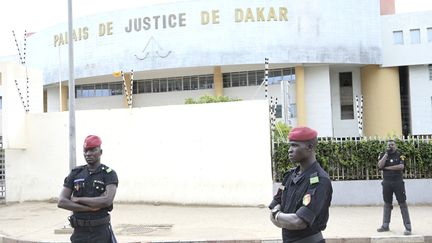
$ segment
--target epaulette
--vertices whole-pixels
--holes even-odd
[[[112,169],[105,165],[102,165],[102,170],[104,170],[107,174],[113,171],[112,170]]]
[[[315,172],[311,174],[310,177],[310,183],[308,184],[312,185],[315,184],[319,182],[319,179],[318,172]]]

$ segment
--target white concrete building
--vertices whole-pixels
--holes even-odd
[[[131,88],[129,72],[134,70],[133,95],[133,107],[142,107],[183,104],[186,98],[197,98],[205,94],[222,95],[245,100],[264,99],[264,87],[260,86],[264,77],[264,58],[270,58],[270,83],[268,91],[273,100],[278,99],[278,117],[294,125],[307,125],[318,129],[320,136],[350,137],[359,135],[356,96],[364,98],[363,117],[363,135],[432,134],[432,55],[432,12],[394,14],[394,0],[302,1],[211,1],[183,1],[146,6],[85,17],[74,20],[76,97],[76,110],[123,108],[127,106],[122,78],[113,74],[121,70],[125,72],[127,91]],[[27,66],[43,72],[44,110],[50,112],[67,110],[68,79],[67,44],[67,23],[62,23],[28,37]],[[287,94],[282,93],[281,80],[290,84]]]

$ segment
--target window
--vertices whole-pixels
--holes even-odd
[[[114,83],[109,83],[108,85],[110,92],[111,90],[111,95],[122,95],[123,93],[124,87],[123,82],[112,82]]]
[[[254,71],[248,71],[247,74],[248,84],[249,86],[253,86],[260,85],[260,82],[259,85],[257,81],[256,72]]]
[[[223,86],[224,88],[231,87],[231,73],[223,73]]]
[[[167,92],[168,85],[167,84],[167,79],[165,78],[161,78],[160,80],[159,78],[160,86],[160,92]]]
[[[429,75],[429,80],[432,81],[432,64],[430,64],[428,65]]]
[[[427,29],[427,36],[428,42],[432,42],[432,27],[428,28]]]
[[[394,44],[398,44],[402,45],[404,44],[403,37],[403,31],[393,31],[393,40]]]
[[[157,79],[153,79],[152,81],[153,93],[155,93],[160,92],[159,85],[159,80]]]
[[[278,104],[276,107],[276,115],[275,113],[276,118],[282,118],[282,105]]]
[[[283,70],[283,80],[292,81],[296,80],[295,79],[295,68],[286,68],[284,69]]]
[[[191,90],[191,78],[190,76],[187,76],[183,77],[183,90]]]
[[[134,94],[135,94],[142,93],[151,93],[152,91],[152,80],[143,80],[135,82],[134,83]],[[135,89],[138,92],[135,93]],[[135,83],[137,87],[135,88]]]
[[[95,96],[109,96],[110,94],[110,90],[108,88],[108,83],[102,83],[100,84],[96,84],[95,87]]]
[[[181,91],[182,89],[182,77],[171,77],[173,78],[168,78],[168,91]]]
[[[82,97],[91,97],[95,96],[95,85],[93,84],[85,84],[87,85],[82,85]]]
[[[199,78],[199,89],[212,89],[213,87],[213,75],[200,75]]]
[[[339,73],[340,94],[341,116],[341,120],[345,120],[354,119],[354,115],[353,96],[352,73],[353,72],[342,72],[344,73]]]
[[[191,90],[198,90],[198,76],[191,76]]]
[[[265,74],[263,70],[258,70],[260,71],[256,71],[257,79],[257,85],[261,85],[263,83]]]
[[[224,73],[222,74],[223,78],[223,87],[226,88],[233,87],[250,86],[254,86],[261,85],[264,80],[264,70],[255,70],[251,71]],[[278,84],[283,80],[294,81],[295,79],[294,68],[286,68],[282,69],[273,69],[269,70],[269,77],[268,84],[270,85],[274,84]]]
[[[412,29],[410,30],[411,44],[419,44],[420,42],[420,30],[418,29]]]
[[[279,70],[270,70],[269,73],[269,77],[268,84],[279,84],[282,80],[283,79],[282,74],[282,70],[278,69]]]
[[[240,78],[241,80],[240,73],[238,72],[234,72],[232,73],[231,74],[231,82],[232,86],[230,87],[239,87],[240,85]]]
[[[289,109],[289,118],[296,118],[297,116],[297,114],[296,103],[291,103],[289,106],[288,111]]]

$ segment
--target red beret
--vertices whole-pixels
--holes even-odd
[[[294,127],[289,133],[288,137],[290,141],[306,141],[314,139],[317,137],[317,132],[314,130],[308,127]]]
[[[101,145],[102,143],[101,139],[98,136],[94,135],[90,135],[85,138],[84,145],[83,144],[84,149],[88,149],[97,147]]]

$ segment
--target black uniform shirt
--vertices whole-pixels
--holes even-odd
[[[79,166],[73,169],[69,175],[65,178],[63,186],[73,190],[73,197],[96,197],[102,195],[105,191],[107,185],[112,184],[118,185],[118,178],[116,172],[110,168],[103,164],[102,164],[93,172],[89,172],[87,165]],[[102,218],[107,216],[109,211],[113,209],[112,204],[110,207],[104,208],[94,212],[74,212],[75,216],[80,219],[97,219]]]
[[[397,165],[402,164],[404,164],[404,157],[400,155],[401,154],[397,151],[396,151],[392,153],[388,153],[388,156],[386,161],[384,167]],[[400,170],[383,170],[383,176],[385,180],[399,180],[403,178],[403,172]],[[380,153],[379,159],[381,159],[384,155],[384,153],[382,153],[381,155]]]
[[[280,196],[275,195],[274,200],[279,202],[281,205],[281,212],[286,213],[294,213],[306,222],[307,228],[300,230],[290,230],[283,228],[282,230],[283,242],[290,242],[298,240],[319,232],[325,229],[329,216],[329,207],[331,203],[332,195],[332,188],[330,179],[328,175],[321,167],[318,162],[314,162],[308,169],[299,175],[297,175],[301,167],[296,168],[285,174],[284,183],[281,187],[282,192]]]

